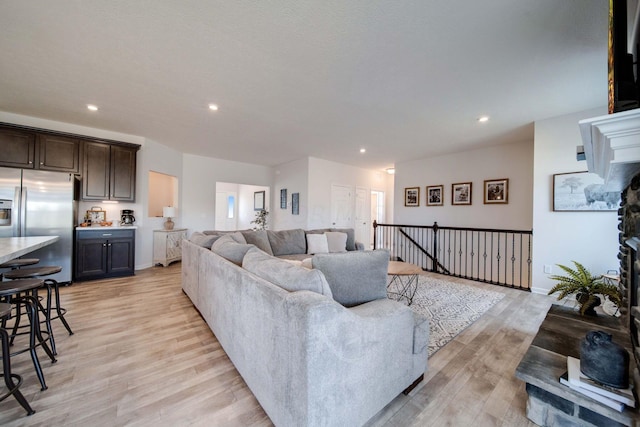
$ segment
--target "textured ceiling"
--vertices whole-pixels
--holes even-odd
[[[533,121],[607,105],[607,0],[537,0],[433,1],[274,0],[254,1],[105,0],[23,1],[0,0],[0,110],[142,136],[187,153],[273,166],[308,156],[369,168],[385,168],[402,161],[533,138]],[[491,116],[490,122],[480,126],[475,119],[484,114]],[[90,102],[101,107],[95,114],[85,108]],[[207,108],[209,102],[220,105],[216,113]]]

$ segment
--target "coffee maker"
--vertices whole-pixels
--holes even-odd
[[[124,209],[126,210],[121,210],[121,220],[120,225],[133,225],[135,221],[135,218],[133,214],[134,210]]]

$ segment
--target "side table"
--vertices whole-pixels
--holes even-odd
[[[388,274],[391,278],[387,286],[388,295],[399,301],[405,299],[410,306],[417,290],[419,274],[423,271],[419,266],[401,261],[389,261]]]
[[[165,268],[172,262],[181,260],[182,251],[181,248],[181,241],[187,237],[187,229],[162,230],[154,230],[153,253],[153,265],[162,264]]]

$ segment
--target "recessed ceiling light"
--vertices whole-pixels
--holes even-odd
[[[366,151],[366,149],[364,148],[360,148],[360,153],[365,153]]]
[[[215,104],[209,104],[209,109],[213,111],[217,111],[218,110],[218,106]]]
[[[98,107],[96,105],[88,104],[87,107],[89,110],[94,111],[98,111]]]
[[[478,118],[477,121],[481,123],[485,123],[489,121],[489,116],[482,116]]]

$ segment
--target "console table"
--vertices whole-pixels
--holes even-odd
[[[640,416],[637,409],[627,408],[619,412],[573,390],[559,382],[559,377],[567,371],[567,356],[580,357],[580,342],[590,330],[601,330],[611,334],[613,341],[631,350],[630,333],[622,325],[619,319],[610,316],[600,315],[596,317],[582,316],[573,308],[552,305],[536,336],[516,369],[516,377],[526,382],[526,388],[528,396],[527,417],[539,426],[631,426],[640,424]],[[629,351],[632,361],[634,352]]]
[[[172,262],[181,260],[182,254],[181,241],[187,237],[187,229],[174,229],[172,230],[154,230],[153,255],[153,265],[161,264],[165,267],[172,263]]]

